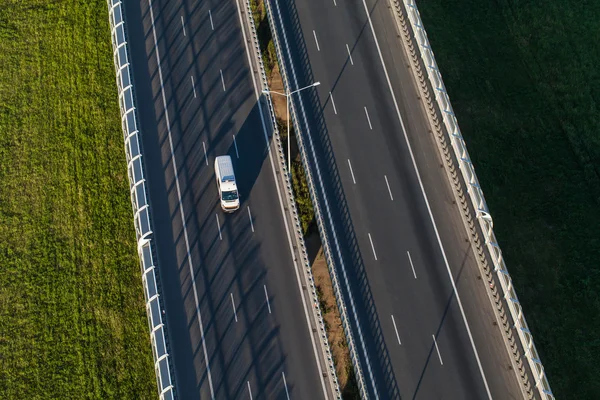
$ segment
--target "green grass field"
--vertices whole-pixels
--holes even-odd
[[[147,399],[157,396],[132,219],[110,41],[107,7],[105,0],[1,0],[0,5],[0,391],[2,399]]]
[[[600,70],[600,1],[553,0],[525,1],[426,0],[417,3],[495,222],[495,229],[555,395],[563,399],[600,399],[600,394],[600,263]]]

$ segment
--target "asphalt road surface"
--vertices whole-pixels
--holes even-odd
[[[318,88],[294,96],[306,143],[312,142],[315,150],[310,159],[311,168],[320,167],[324,192],[321,196],[328,201],[331,213],[328,229],[335,231],[340,251],[335,255],[340,270],[344,269],[349,279],[344,295],[354,300],[355,308],[349,312],[362,329],[353,326],[370,397],[402,399],[510,399],[522,397],[517,376],[510,368],[511,362],[485,290],[458,208],[453,202],[453,195],[421,101],[388,4],[385,0],[273,0],[277,30],[288,38],[282,41],[288,64],[293,66],[292,90],[320,80]]]
[[[289,236],[282,214],[281,198],[276,182],[243,37],[237,5],[233,0],[144,0],[125,2],[125,13],[145,165],[170,347],[174,368],[175,387],[180,399],[317,399],[325,397],[323,377],[318,373],[316,351],[312,343],[296,271],[292,259]],[[233,157],[241,199],[241,207],[235,214],[225,214],[220,210],[213,167],[215,157],[225,153]]]

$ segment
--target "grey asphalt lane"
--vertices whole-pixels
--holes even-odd
[[[499,330],[482,280],[457,206],[452,203],[453,195],[422,104],[387,2],[382,0],[363,1],[272,0],[280,9],[282,16],[276,27],[287,36],[290,52],[287,61],[293,63],[298,87],[320,80],[318,91],[301,94],[302,102],[296,101],[296,107],[304,112],[305,141],[314,141],[316,156],[311,161],[311,168],[319,167],[323,177],[325,192],[321,194],[331,205],[332,217],[327,229],[336,233],[341,249],[337,261],[349,273],[349,287],[344,288],[346,298],[353,297],[357,310],[351,313],[362,329],[352,329],[365,345],[359,352],[371,395],[384,398],[460,399],[521,398],[521,390]],[[405,128],[420,176],[416,172],[404,133]],[[389,84],[378,50],[378,44],[389,76]],[[372,19],[376,41],[367,18],[367,10]],[[428,205],[421,189],[421,182],[428,199]]]
[[[324,399],[322,379],[318,372],[316,356],[310,336],[273,173],[235,1],[145,0],[126,2],[125,16],[141,133],[161,288],[165,309],[176,391],[181,399],[237,399]],[[234,162],[241,198],[241,209],[232,214],[224,214],[219,207],[213,168],[215,156],[229,154]]]

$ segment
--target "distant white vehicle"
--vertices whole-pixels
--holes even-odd
[[[239,209],[240,205],[233,165],[231,157],[228,155],[216,157],[214,166],[221,207],[225,212],[233,212]]]

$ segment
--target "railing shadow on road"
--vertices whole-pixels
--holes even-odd
[[[415,400],[420,391],[423,380],[430,361],[435,349],[435,343],[432,341],[429,351],[422,368],[416,387],[412,396],[412,400]],[[435,332],[436,339],[440,334],[443,327],[451,306],[456,298],[456,293],[452,291],[447,300],[437,328]],[[464,269],[468,261],[469,255],[472,254],[472,242],[466,248],[464,257],[457,274],[454,278],[457,285],[459,283]],[[461,374],[463,377],[465,374]]]
[[[373,382],[382,398],[399,399],[400,393],[394,374],[367,276],[355,232],[329,136],[323,113],[323,107],[315,90],[300,94],[305,108],[310,134],[315,144],[317,159],[309,162],[319,165],[326,192],[318,194],[327,198],[332,207],[333,226],[326,227],[331,231],[342,233],[338,237],[343,252],[342,257],[350,277],[350,288],[342,287],[346,292],[345,296],[354,296],[360,325],[369,329],[363,329],[363,336],[366,340],[368,358],[373,368],[376,382]],[[308,54],[294,0],[277,0],[280,5],[284,26],[279,29],[284,29],[290,40],[289,44],[300,88],[319,79],[313,75]],[[303,129],[299,134],[306,134]]]
[[[180,115],[169,114],[169,122],[172,130],[186,131],[187,140],[174,138],[173,144],[176,154],[179,179],[188,180],[181,187],[182,204],[185,210],[187,227],[197,232],[189,237],[190,253],[194,262],[196,282],[207,286],[198,292],[205,330],[215,329],[217,312],[224,305],[234,286],[242,293],[239,300],[242,305],[249,303],[255,298],[265,298],[259,280],[266,275],[266,265],[261,256],[260,244],[248,246],[250,227],[248,218],[243,222],[230,219],[224,222],[223,229],[224,239],[230,239],[222,253],[215,244],[219,240],[214,223],[215,211],[220,212],[216,200],[216,188],[211,163],[206,165],[200,134],[206,134],[211,140],[207,145],[211,148],[222,148],[237,162],[235,145],[226,139],[233,128],[231,120],[214,121],[223,116],[222,111],[228,108],[232,115],[248,98],[243,95],[227,101],[218,101],[212,110],[207,110],[203,101],[200,107],[205,126],[214,128],[212,132],[190,132],[191,124],[183,122]],[[171,167],[170,144],[164,132],[159,132],[159,126],[164,128],[166,121],[163,109],[154,105],[162,103],[162,93],[151,84],[158,79],[158,65],[151,71],[147,62],[135,64],[136,97],[145,100],[138,102],[138,110],[142,118],[142,141],[148,174],[148,190],[153,212],[153,219],[160,260],[162,282],[176,373],[176,390],[182,398],[190,399],[199,398],[201,387],[207,385],[207,370],[198,378],[196,374],[198,365],[204,362],[201,344],[198,340],[198,323],[194,306],[191,310],[183,307],[194,303],[188,259],[181,256],[183,229],[173,232],[174,227],[181,226],[180,215],[170,202],[176,194],[177,189]],[[216,333],[205,333],[217,344],[209,350],[208,359],[224,374],[213,378],[217,397],[239,398],[244,387],[244,381],[251,373],[260,386],[254,389],[257,396],[265,393],[282,397],[279,371],[287,359],[282,347],[278,326],[269,319],[262,303],[257,314],[246,316],[248,330],[239,343],[225,349]],[[238,146],[245,147],[243,167],[237,166],[243,205],[251,192],[267,154],[263,135],[257,135],[256,122],[246,121],[237,134]],[[144,31],[142,23],[128,25],[132,36],[154,41],[152,32]],[[133,49],[133,59],[146,60],[155,56],[153,49],[147,54],[142,40]],[[131,1],[127,9],[130,14],[138,12],[138,18],[150,18],[148,11],[142,13],[139,5]],[[184,83],[173,81],[171,74],[163,74],[163,81],[174,91]],[[235,91],[249,76],[245,77],[240,73],[235,81],[229,82],[229,90]],[[250,362],[232,362],[243,350],[251,353]],[[243,43],[236,43],[230,51],[234,54],[244,55]],[[234,265],[236,271],[225,276],[220,275],[226,264]],[[169,109],[181,109],[174,96],[167,100]],[[168,56],[161,52],[163,66],[168,68],[172,63]],[[161,12],[155,7],[153,12],[156,22],[161,20]],[[218,74],[211,88],[220,87]],[[258,114],[257,103],[248,116]],[[203,48],[193,51],[194,57],[198,57]],[[257,150],[257,146],[262,143],[265,150]],[[164,38],[157,32],[159,42]],[[199,93],[205,91],[200,87],[196,87]],[[250,142],[257,143],[248,150]],[[229,217],[244,218],[240,214]],[[186,289],[184,280],[188,280]],[[268,359],[268,363],[259,362]]]

